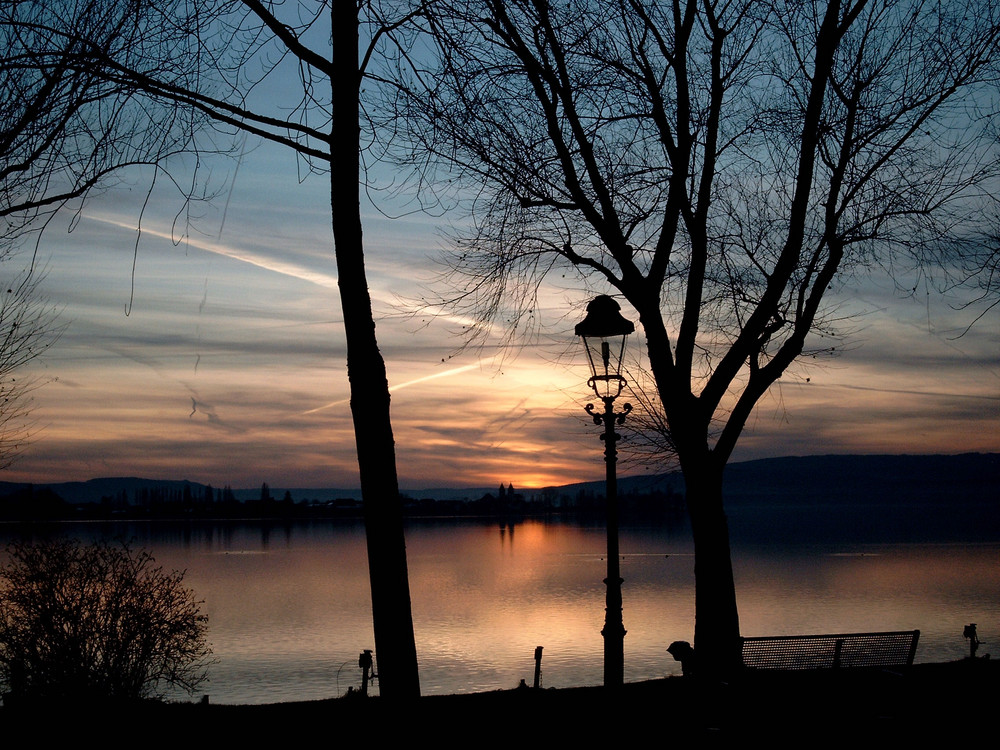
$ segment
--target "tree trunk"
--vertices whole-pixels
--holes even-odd
[[[695,650],[697,655],[699,673],[711,677],[723,678],[734,673],[741,663],[740,648],[740,629],[731,557],[728,524],[723,505],[722,486],[723,467],[716,467],[709,457],[695,461],[682,462],[685,479],[687,504],[691,521],[695,552],[696,601],[695,624]]]
[[[347,342],[347,364],[365,520],[378,679],[382,698],[407,699],[419,697],[419,680],[409,592],[405,544],[390,414],[390,399],[385,364],[378,347],[364,263],[362,226],[360,212],[360,150],[359,103],[361,74],[358,69],[358,24],[356,3],[335,2],[330,6],[333,19],[333,59],[336,69],[345,73],[333,79],[334,120],[331,135],[331,199],[338,278]]]
[[[647,353],[662,404],[666,408],[673,442],[685,480],[685,493],[695,549],[695,645],[699,672],[712,677],[724,677],[734,672],[741,665],[739,620],[731,558],[728,524],[724,510],[722,484],[726,461],[708,448],[709,418],[700,409],[697,398],[691,394],[689,381],[670,359],[671,346],[660,311],[658,297],[646,297],[637,293],[628,297],[640,314],[640,320],[647,339]]]

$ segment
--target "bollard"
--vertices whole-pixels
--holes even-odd
[[[368,693],[369,673],[373,665],[372,650],[366,648],[359,657],[359,667],[363,670],[362,678],[361,695],[366,698]]]
[[[972,623],[964,627],[963,636],[969,640],[970,644],[970,659],[976,659],[976,652],[980,644],[977,633],[977,627],[975,623]]]

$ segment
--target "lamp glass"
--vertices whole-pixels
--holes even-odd
[[[624,355],[626,339],[625,335],[611,337],[599,336],[582,336],[584,342],[591,371],[591,376],[588,382],[592,387],[599,398],[614,398],[618,396],[626,383],[625,379],[621,376],[622,360]]]
[[[626,336],[634,331],[634,324],[621,316],[619,304],[610,296],[602,295],[595,298],[588,304],[586,318],[576,326],[575,331],[583,339],[591,370],[591,376],[588,382],[594,390],[596,395],[604,400],[617,398],[626,382],[621,375],[622,361],[624,354]]]

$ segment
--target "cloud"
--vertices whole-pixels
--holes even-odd
[[[210,229],[175,246],[168,203],[149,205],[135,269],[136,223],[126,219],[133,198],[117,190],[88,203],[73,234],[45,233],[42,250],[53,255],[46,286],[54,302],[63,306],[70,327],[44,360],[33,364],[43,376],[60,378],[34,393],[41,433],[6,478],[33,481],[113,475],[184,477],[221,486],[357,486],[357,463],[349,404],[344,340],[333,249],[328,186],[321,180],[298,185],[291,161],[260,150],[242,165],[221,233],[221,211]],[[514,484],[518,487],[600,479],[605,471],[597,429],[583,411],[588,395],[572,326],[582,315],[586,291],[563,278],[542,287],[532,329],[521,349],[486,348],[463,352],[460,333],[476,323],[453,308],[440,306],[426,287],[442,268],[429,259],[440,246],[433,219],[420,215],[392,221],[369,212],[365,219],[366,265],[376,308],[379,344],[389,371],[399,475],[404,487]],[[801,360],[760,403],[737,449],[737,459],[802,453],[1000,450],[999,309],[958,340],[964,316],[940,303],[919,304],[893,297],[891,284],[866,283],[843,291],[841,313],[867,313],[847,322],[852,329],[833,360]],[[428,307],[400,301],[430,298]],[[643,348],[641,332],[632,350]]]

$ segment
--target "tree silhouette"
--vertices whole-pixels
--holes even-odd
[[[722,490],[723,471],[757,402],[803,352],[828,350],[834,322],[824,301],[843,277],[885,267],[899,277],[931,268],[960,277],[990,263],[977,242],[997,177],[995,126],[1000,8],[995,2],[927,3],[915,0],[800,2],[791,1],[637,0],[485,0],[459,3],[443,0],[428,6],[424,28],[438,56],[411,60],[394,100],[396,121],[410,130],[399,160],[415,166],[416,191],[452,189],[472,217],[471,229],[460,233],[455,248],[452,304],[480,320],[472,335],[530,329],[540,281],[551,271],[579,277],[588,287],[621,295],[639,315],[655,391],[684,480],[695,545],[697,651],[703,670],[725,672],[739,663],[739,621]]]
[[[187,31],[166,22],[171,4],[101,0],[70,0],[58,3],[30,0],[0,5],[0,218],[0,240],[10,245],[28,231],[39,231],[64,205],[113,184],[122,170],[148,168],[159,174],[168,158],[204,147],[196,139],[204,118],[198,113],[146,99],[136,87],[114,76],[108,60],[142,61],[158,69],[161,80],[177,87],[197,78],[196,57],[190,54],[192,42]],[[191,196],[191,184],[179,187],[183,195]]]
[[[160,697],[169,685],[192,693],[206,678],[211,651],[206,641],[207,619],[191,591],[183,586],[183,573],[163,571],[147,551],[136,551],[124,544],[95,543],[85,546],[71,540],[32,544],[20,542],[8,546],[9,560],[0,570],[0,683],[15,699],[79,701]]]
[[[56,323],[57,313],[39,289],[43,275],[29,268],[9,278],[0,280],[0,469],[9,467],[18,457],[32,436],[31,401],[33,390],[40,385],[40,380],[21,372],[28,363],[40,356],[57,340],[61,327]],[[10,264],[15,256],[6,256],[1,262]]]
[[[70,0],[61,3],[15,2],[0,4],[0,260],[9,265],[18,260],[16,250],[28,234],[41,233],[61,208],[74,203],[77,210],[92,192],[112,185],[123,170],[146,170],[152,187],[163,170],[163,163],[171,157],[201,147],[195,142],[202,116],[151,102],[139,106],[135,89],[111,78],[100,60],[108,56],[142,56],[158,67],[165,80],[182,81],[193,75],[185,49],[189,41],[185,32],[163,23],[157,4]],[[30,394],[40,381],[14,374],[54,342],[61,331],[55,312],[39,289],[44,274],[32,255],[25,268],[4,277],[0,300],[0,469],[9,465],[30,437]],[[197,182],[177,186],[185,201],[194,198]]]
[[[329,173],[336,262],[347,344],[347,364],[368,542],[374,625],[381,695],[388,698],[417,696],[419,689],[405,550],[385,364],[378,347],[365,268],[360,206],[362,82],[376,83],[369,70],[395,42],[392,33],[407,15],[385,19],[396,10],[394,3],[301,2],[291,6],[277,0],[171,0],[153,3],[146,0],[79,0],[96,11],[112,8],[127,12],[155,9],[162,27],[178,31],[187,45],[177,50],[158,46],[130,48],[103,44],[101,25],[62,23],[58,17],[41,22],[24,21],[18,28],[31,30],[37,39],[27,65],[38,59],[58,58],[65,48],[86,50],[83,57],[70,56],[65,64],[76,73],[92,70],[96,78],[135,96],[139,109],[149,102],[170,112],[210,118],[221,131],[259,137],[287,147],[315,173]],[[288,108],[257,94],[263,82],[278,79],[282,91],[289,91],[287,73],[297,76],[302,97]],[[143,22],[139,28],[155,41],[156,29]],[[197,72],[191,77],[176,74],[178,65]],[[359,55],[359,35],[363,32],[367,47]],[[164,59],[165,49],[179,55],[180,60]]]

